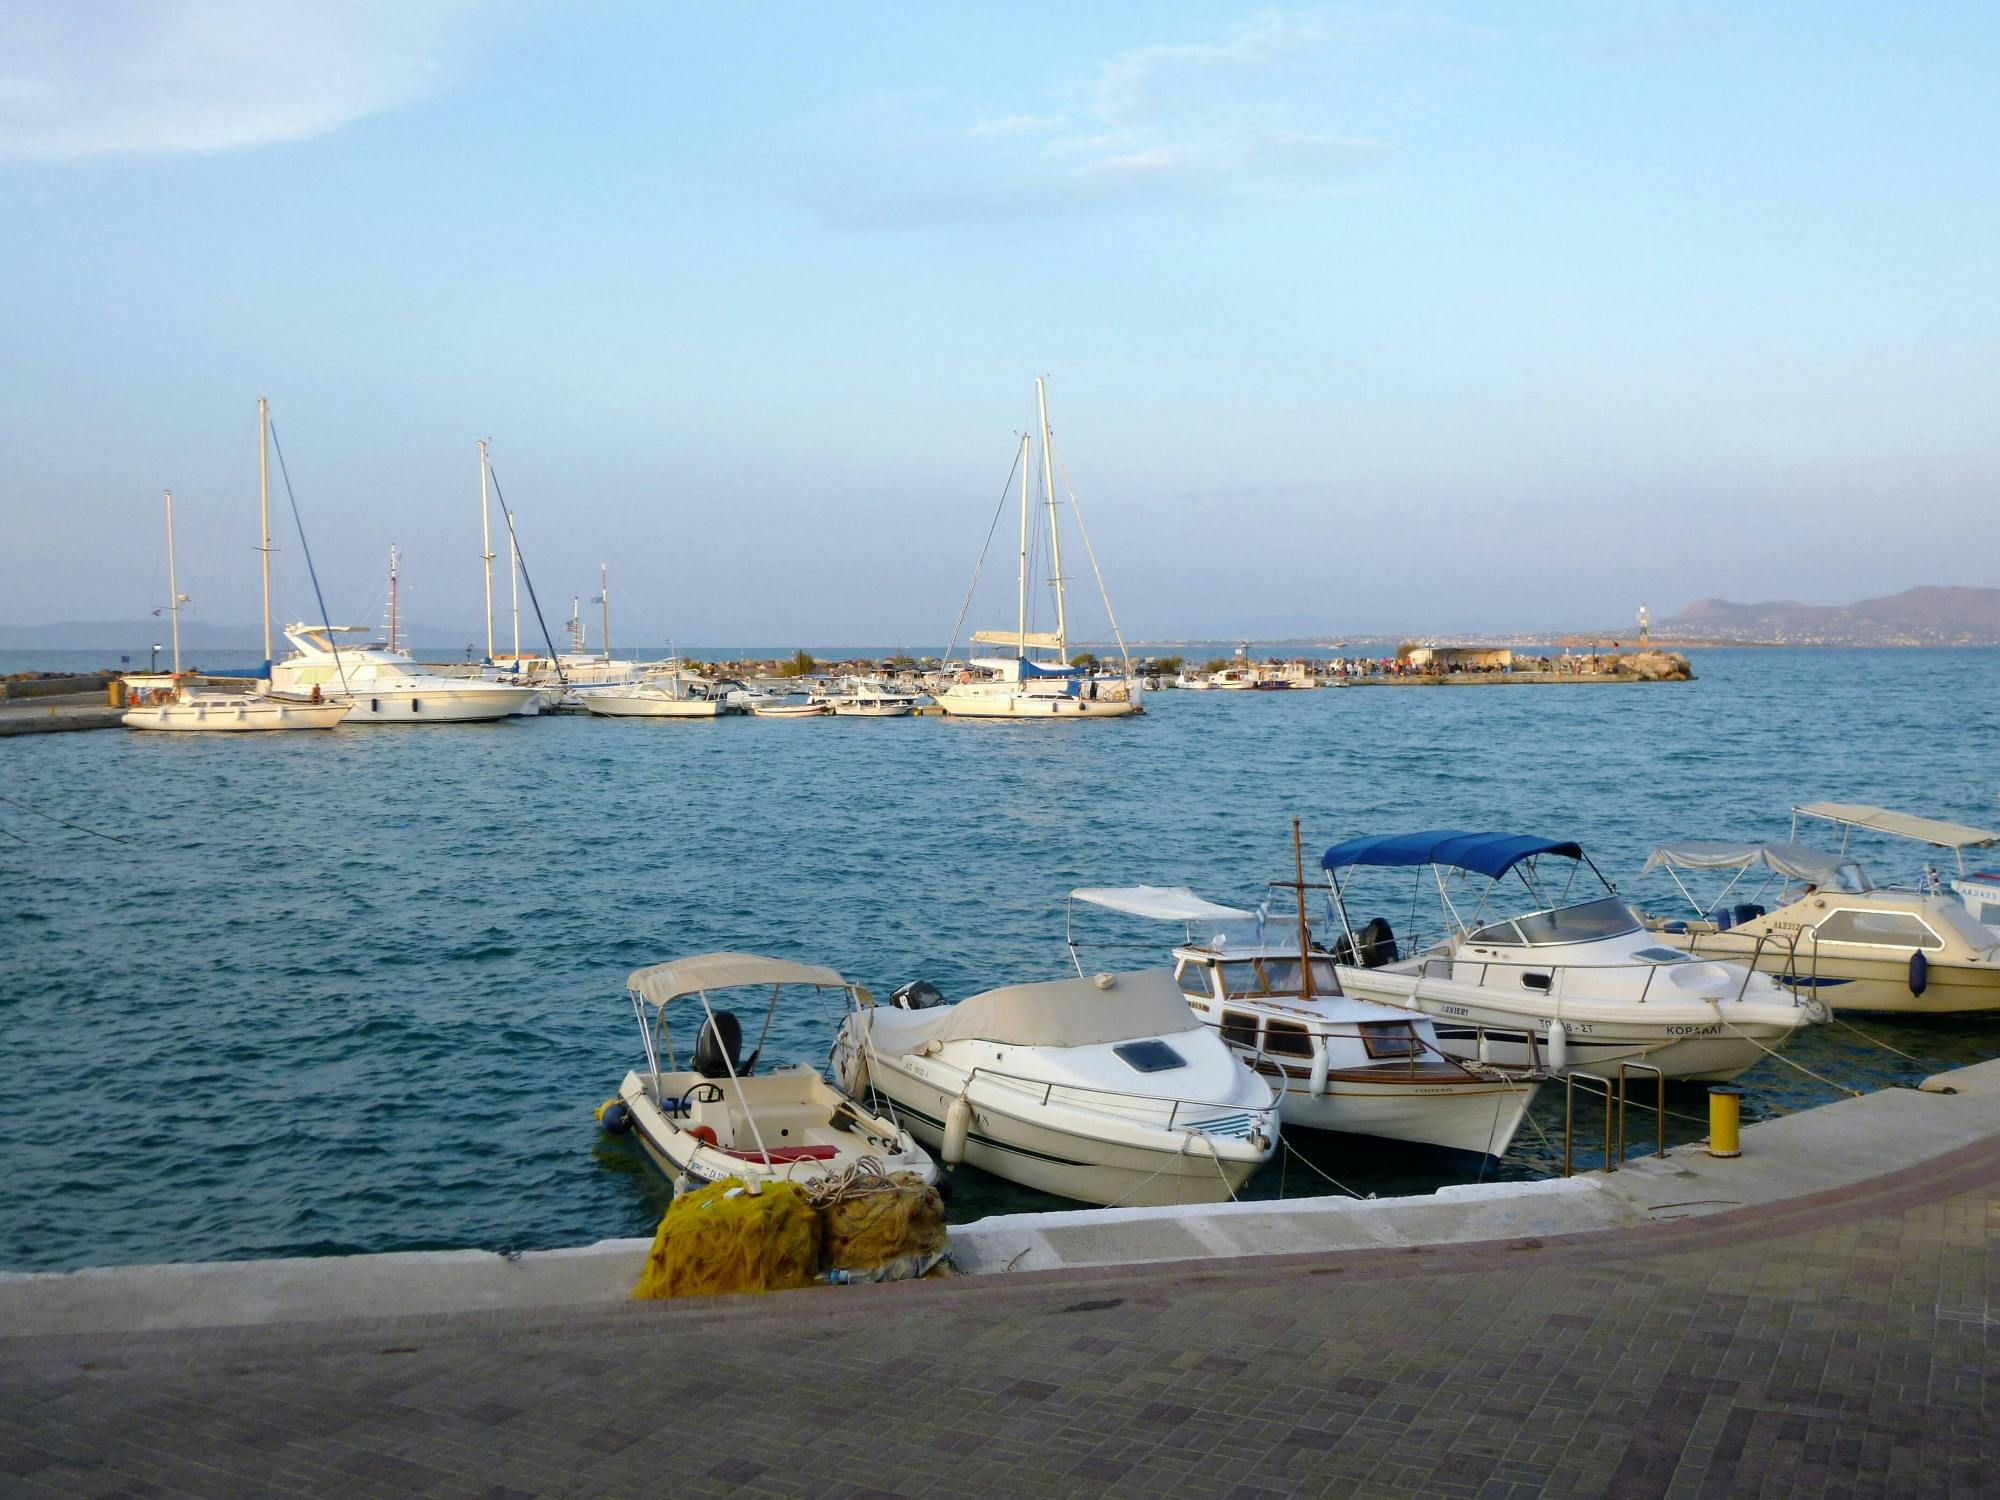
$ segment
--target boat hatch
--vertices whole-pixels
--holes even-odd
[[[1636,959],[1661,964],[1686,962],[1689,956],[1685,951],[1662,947],[1649,947],[1636,951],[1632,956]]]
[[[1158,1039],[1147,1039],[1114,1045],[1112,1052],[1139,1073],[1152,1074],[1187,1067],[1186,1059],[1170,1045]]]

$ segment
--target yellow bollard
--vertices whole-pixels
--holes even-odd
[[[1710,1121],[1709,1154],[1714,1157],[1729,1158],[1740,1156],[1740,1106],[1741,1090],[1731,1087],[1718,1087],[1709,1088]]]

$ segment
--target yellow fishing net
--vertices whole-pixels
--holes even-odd
[[[825,1194],[821,1214],[824,1229],[823,1256],[825,1264],[840,1270],[871,1272],[908,1257],[934,1257],[945,1249],[947,1235],[944,1206],[940,1195],[913,1172],[902,1172],[859,1180],[844,1193]]]
[[[813,1282],[820,1264],[821,1219],[797,1183],[770,1181],[754,1196],[739,1179],[727,1179],[676,1199],[663,1218],[633,1296],[647,1298],[771,1291],[801,1287]]]

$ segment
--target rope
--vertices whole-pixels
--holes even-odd
[[[1851,1032],[1862,1040],[1914,1063],[1923,1068],[1940,1072],[1938,1065],[1927,1062],[1878,1039],[1839,1019],[1830,1006],[1827,1006],[1827,1021]]]
[[[1723,1018],[1718,1003],[1717,1012],[1719,1022],[1731,1032],[1748,1041],[1769,1056],[1831,1088],[1855,1098],[1863,1097],[1863,1092],[1839,1084],[1790,1059],[1783,1056]]]
[[[1281,1134],[1280,1141],[1284,1150],[1298,1159],[1325,1180],[1347,1195],[1358,1200],[1365,1201],[1364,1196],[1334,1178],[1293,1147]]]
[[[1159,1176],[1175,1165],[1179,1157],[1170,1157],[1157,1169],[1115,1200],[1105,1205],[1106,1208],[1114,1208],[1123,1204],[1127,1199],[1147,1186]]]
[[[275,423],[267,423],[273,448],[279,460],[281,475],[307,564],[309,575],[327,634],[327,640],[341,678],[342,690],[347,692],[348,684],[331,623],[303,527]]]
[[[497,500],[501,503],[515,562],[528,591],[537,622],[541,629],[558,682],[567,688],[568,680],[542,611],[519,544],[512,511],[506,506],[496,473],[489,465],[488,474]]]
[[[888,1174],[883,1162],[875,1156],[865,1155],[855,1159],[840,1172],[808,1180],[800,1184],[804,1196],[815,1209],[824,1209],[878,1193],[899,1191],[900,1187]]]
[[[1206,1145],[1217,1168],[1219,1176],[1232,1202],[1238,1201],[1235,1190],[1229,1181],[1213,1139],[1205,1132],[1190,1129],[1185,1134],[1198,1138]]]
[[[29,804],[10,797],[0,796],[0,801],[73,830],[118,843],[131,843],[128,839],[74,823],[55,815],[47,813]],[[17,835],[9,834],[24,844],[28,842]]]
[[[1089,535],[1082,516],[1060,447],[1053,445],[1064,486],[1100,592],[1115,639],[1119,647],[1127,678],[1131,678],[1131,666],[1129,654],[1108,595]]]
[[[4,828],[0,828],[0,833],[13,840],[24,845],[29,845],[30,841],[11,831]]]
[[[1003,487],[986,539],[982,546],[972,579],[954,625],[944,658],[948,663],[968,611],[999,520],[1004,511],[1014,478],[1022,461],[1022,448],[1017,446],[1015,458]]]

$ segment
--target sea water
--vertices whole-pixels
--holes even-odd
[[[1576,837],[1635,903],[1668,910],[1679,897],[1665,877],[1637,876],[1654,842],[1691,838],[1779,840],[1803,800],[1867,801],[1991,826],[1996,808],[2000,650],[1694,652],[1698,681],[1663,685],[1374,688],[1255,694],[1161,692],[1131,721],[1006,724],[935,719],[659,721],[556,717],[467,726],[360,726],[288,735],[65,734],[0,740],[0,1036],[0,1266],[15,1268],[438,1247],[549,1247],[650,1232],[669,1191],[628,1141],[603,1136],[592,1114],[641,1054],[623,980],[637,966],[729,947],[826,963],[877,993],[925,977],[956,998],[988,986],[1068,975],[1064,894],[1080,884],[1187,884],[1214,900],[1254,906],[1291,873],[1289,818],[1303,818],[1308,852],[1357,834],[1446,826]],[[1830,1080],[1868,1089],[2000,1053],[2000,1020],[1894,1022],[1815,1028],[1788,1054]],[[1474,1174],[1464,1162],[1352,1137],[1303,1135],[1250,1185],[1251,1194],[1424,1191]],[[1075,928],[1087,971],[1160,963],[1179,930],[1088,911]],[[832,1016],[806,991],[778,1010],[763,1056],[825,1064]],[[1548,1087],[1498,1176],[1546,1174],[1560,1162],[1563,1091]],[[1751,1119],[1839,1097],[1796,1069],[1768,1060],[1743,1077]],[[1057,1205],[1051,1200],[960,1168],[953,1217]],[[1913,881],[1928,851],[1865,836],[1856,846],[1880,883]],[[1669,1098],[1675,1140],[1701,1134],[1699,1088]],[[1403,931],[1407,893],[1365,905]],[[1601,1119],[1592,1111],[1579,1161],[1594,1161]],[[753,1045],[763,1017],[755,1001],[738,1006]]]

